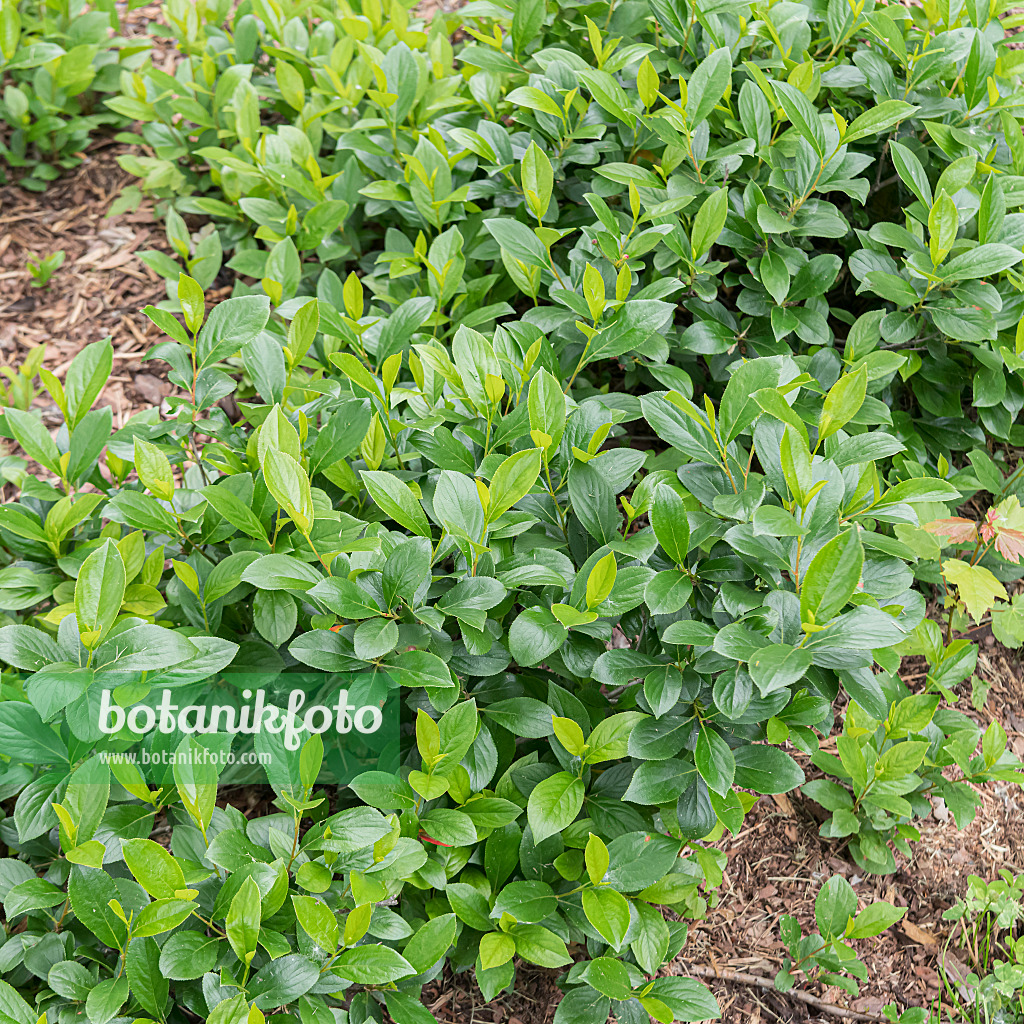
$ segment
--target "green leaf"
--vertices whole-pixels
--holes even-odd
[[[694,979],[679,976],[656,978],[651,993],[668,1006],[677,1021],[690,1022],[704,1021],[718,1019],[721,1015],[721,1009],[712,993],[704,986]]]
[[[431,529],[425,513],[419,502],[408,485],[387,472],[364,470],[360,474],[368,492],[375,503],[385,514],[418,536],[430,538]]]
[[[621,712],[605,718],[595,727],[588,738],[589,751],[586,758],[588,765],[625,757],[627,753],[629,736],[635,726],[647,717],[637,712]]]
[[[72,821],[75,833],[74,843],[70,842],[67,827],[63,828],[60,842],[77,847],[88,858],[89,852],[80,849],[93,838],[106,810],[106,806],[111,794],[111,770],[101,756],[96,754],[82,762],[71,774],[63,803],[65,810]]]
[[[566,772],[559,772],[536,785],[530,795],[527,807],[527,817],[536,843],[567,828],[576,818],[583,804],[584,788],[582,780]]]
[[[157,899],[173,898],[181,890],[186,889],[185,879],[180,866],[164,847],[151,839],[128,839],[121,844],[126,865],[148,894]]]
[[[603,1021],[607,1020],[611,1005],[610,1000],[588,985],[580,985],[569,989],[562,998],[555,1009],[553,1024],[590,1024],[594,1021]]]
[[[266,326],[270,311],[269,299],[264,295],[251,295],[230,298],[217,304],[211,311],[198,337],[196,352],[199,369],[206,367],[240,350]]]
[[[118,1014],[118,1012],[127,1000],[129,995],[129,979],[125,977],[105,979],[100,982],[90,991],[86,1001],[86,1011],[88,1018],[92,1024],[105,1024]]]
[[[83,643],[88,647],[95,647],[113,624],[120,610],[126,587],[125,566],[117,546],[113,541],[107,540],[87,557],[81,567],[75,587],[74,598],[76,616]]]
[[[942,266],[942,278],[947,279],[979,279],[998,274],[1015,266],[1024,258],[1024,252],[1009,245],[991,243],[977,246],[954,257]]]
[[[528,206],[539,222],[544,216],[549,206],[553,185],[553,171],[548,157],[533,141],[522,158],[522,183]]]
[[[431,919],[419,928],[403,950],[403,956],[420,974],[424,973],[442,958],[455,941],[456,929],[456,916],[452,913],[437,916]]]
[[[729,46],[723,46],[711,51],[707,57],[699,64],[690,77],[687,84],[686,119],[691,130],[708,118],[714,108],[720,101],[730,81],[732,72],[731,53]]]
[[[459,883],[449,882],[445,890],[449,902],[456,916],[466,924],[479,931],[488,931],[494,926],[489,915],[490,911],[487,900],[475,887],[466,883]]]
[[[673,488],[663,485],[657,488],[649,514],[650,522],[659,543],[669,557],[679,566],[684,565],[689,548],[690,530],[685,506],[682,499]]]
[[[819,157],[825,157],[825,135],[817,111],[801,90],[785,82],[775,81],[772,87],[779,102],[796,130],[812,147]]]
[[[723,796],[731,790],[736,767],[733,752],[717,730],[705,726],[699,729],[694,754],[694,760],[698,771],[710,789]]]
[[[509,651],[519,665],[529,666],[538,664],[562,646],[568,635],[568,631],[547,608],[535,607],[522,611],[509,628],[508,637]]]
[[[127,932],[125,925],[110,906],[110,902],[119,896],[112,879],[103,870],[74,866],[71,871],[68,884],[69,898],[76,917],[105,945],[115,948],[121,948],[126,940]],[[0,1004],[0,1012],[5,1012]]]
[[[582,977],[590,985],[603,995],[619,1000],[629,1000],[632,990],[630,972],[623,962],[608,956],[595,958],[586,964]]]
[[[278,59],[275,66],[275,79],[282,96],[286,103],[296,111],[301,111],[305,101],[305,90],[303,78],[296,68],[289,64],[286,60]]]
[[[762,794],[775,794],[787,792],[803,784],[806,776],[794,760],[780,749],[762,744],[755,744],[738,748],[734,753],[736,767],[734,785]]]
[[[153,937],[133,938],[128,947],[125,963],[127,977],[132,994],[149,1014],[158,1019],[162,1019],[169,994],[169,982],[160,970],[161,951]]]
[[[132,934],[138,937],[154,936],[170,931],[182,924],[191,914],[196,905],[186,900],[172,898],[170,899],[159,899],[145,905],[133,921]]]
[[[483,967],[487,969],[499,966],[511,960],[515,953],[515,943],[511,936],[500,932],[490,932],[481,936],[480,945],[480,960]]]
[[[298,463],[289,456],[271,448],[266,449],[263,464],[264,476],[267,488],[278,503],[295,523],[301,532],[308,535],[312,529],[315,516],[312,500],[309,479]]]
[[[261,920],[261,897],[259,888],[252,877],[246,877],[232,900],[225,921],[225,930],[228,941],[239,960],[246,964],[250,964],[256,952]]]
[[[959,213],[953,200],[944,190],[939,193],[931,207],[928,218],[929,240],[929,250],[934,267],[938,267],[951,249],[956,238],[959,225]]]
[[[867,383],[867,368],[863,365],[859,370],[841,377],[826,395],[818,427],[819,442],[833,435],[844,426],[857,414],[865,400]]]
[[[883,100],[862,113],[850,123],[842,137],[843,144],[847,144],[870,135],[876,135],[891,128],[899,122],[908,118],[917,111],[918,107],[900,100]]]
[[[62,660],[61,650],[48,635],[33,627],[25,625],[9,625],[0,628],[0,659],[17,668],[32,672],[36,672],[48,665]]]
[[[898,908],[885,901],[876,901],[868,906],[855,917],[854,925],[847,937],[853,939],[877,936],[903,918],[906,913],[906,908]]]
[[[356,628],[353,638],[356,657],[366,661],[371,661],[382,657],[396,647],[399,639],[398,626],[393,620],[379,617],[363,620]]]
[[[856,912],[857,898],[848,881],[840,875],[835,875],[828,879],[818,892],[815,902],[815,918],[820,934],[826,939],[844,936],[848,920]]]
[[[541,452],[539,447],[518,452],[504,460],[494,472],[489,487],[489,501],[486,510],[486,522],[492,523],[529,493],[536,481],[541,468]]]
[[[932,201],[931,188],[927,174],[913,150],[898,141],[890,140],[889,146],[894,166],[900,178],[926,208],[930,208]]]
[[[484,221],[484,226],[502,248],[514,258],[529,266],[550,269],[550,260],[546,249],[531,229],[524,224],[509,218],[491,218]]]
[[[290,639],[296,629],[298,607],[293,597],[282,591],[267,590],[257,592],[253,599],[253,622],[258,633],[274,647],[281,647]]]
[[[513,51],[516,55],[530,42],[536,37],[544,21],[546,14],[546,0],[524,0],[514,8],[511,31]]]
[[[68,426],[73,431],[84,418],[110,378],[113,362],[113,348],[109,338],[85,346],[72,361],[65,380],[65,390],[68,412]]]
[[[585,889],[583,895],[583,908],[588,920],[597,930],[605,941],[616,948],[622,945],[630,925],[630,906],[623,895],[605,887],[595,889]]]
[[[522,923],[534,923],[542,921],[557,910],[558,902],[553,889],[547,883],[538,881],[518,881],[507,884],[496,897],[491,914],[492,918],[500,918],[504,914],[509,914]]]
[[[310,896],[292,895],[291,900],[297,920],[302,928],[326,954],[330,955],[334,953],[337,947],[339,938],[339,924],[334,912],[322,901]]]
[[[612,75],[602,70],[587,69],[578,71],[577,75],[602,108],[630,128],[634,127],[637,117],[633,102]]]
[[[691,231],[691,243],[693,259],[698,259],[705,255],[716,241],[724,228],[728,211],[728,189],[724,187],[712,193],[703,203],[695,216]]]
[[[9,407],[4,410],[4,422],[10,429],[18,443],[27,455],[55,474],[60,474],[59,463],[60,456],[55,443],[37,416],[29,412]]]
[[[29,704],[11,700],[0,702],[0,743],[6,756],[15,762],[31,764],[48,764],[68,761],[68,748],[57,731],[43,722],[35,708]],[[27,630],[31,627],[19,627]]]
[[[924,741],[905,741],[894,745],[884,752],[877,762],[878,776],[879,780],[895,779],[900,778],[917,770],[923,762],[928,749],[928,743]]]
[[[566,422],[566,408],[565,397],[561,387],[555,379],[547,370],[541,368],[531,382],[528,397],[528,407],[531,431],[538,431],[546,435],[550,439],[544,450],[547,457],[556,449],[562,437]]]
[[[389,1015],[395,1024],[437,1024],[436,1019],[419,999],[398,991],[387,991],[385,995],[385,1002]]]
[[[748,670],[762,697],[797,683],[804,675],[813,662],[813,656],[810,651],[785,644],[775,644],[758,650],[749,660]]]
[[[507,98],[510,103],[547,113],[564,120],[564,112],[559,106],[548,94],[533,86],[522,86],[513,90],[508,94]]]
[[[728,444],[753,423],[761,411],[756,395],[764,389],[775,389],[779,383],[779,369],[774,360],[754,359],[740,364],[730,378],[722,398],[718,416],[718,425],[723,444]]]
[[[526,961],[546,968],[562,967],[572,962],[563,940],[552,931],[538,924],[521,924],[515,926],[511,931],[516,947],[517,954]]]
[[[269,1010],[292,1002],[310,990],[320,978],[319,968],[303,955],[286,954],[264,965],[251,980],[248,987],[248,994],[257,1009]]]
[[[21,30],[21,19],[17,4],[13,2],[4,2],[0,7],[0,52],[5,62],[11,60],[17,51]]]
[[[803,578],[800,594],[800,614],[802,623],[824,625],[836,616],[846,605],[857,590],[864,561],[863,548],[856,527],[833,538],[820,549],[809,564]]]
[[[785,300],[790,288],[790,274],[784,260],[776,252],[768,251],[761,259],[759,266],[759,271],[762,284],[775,301],[777,305],[781,305]]]
[[[139,480],[158,498],[167,501],[173,500],[175,489],[171,467],[167,458],[159,448],[137,437],[134,441],[134,459]]]
[[[585,598],[587,608],[592,609],[602,604],[610,595],[614,586],[617,573],[617,566],[614,552],[609,552],[595,563],[587,579]]]
[[[381,809],[409,809],[415,805],[416,797],[410,786],[398,776],[390,773],[378,771],[368,771],[359,775],[350,782],[349,786],[363,802]]]
[[[376,985],[387,983],[415,974],[415,969],[407,960],[394,950],[384,945],[366,944],[347,950],[340,955],[335,962],[334,970],[338,975],[355,984]]]

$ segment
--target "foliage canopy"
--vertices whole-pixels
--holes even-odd
[[[8,923],[26,922],[0,949],[0,1011],[18,1022],[183,1018],[186,1010],[219,1024],[256,1023],[277,1007],[306,1024],[430,1021],[418,992],[444,969],[471,970],[488,1000],[514,982],[517,960],[565,971],[558,1022],[707,1020],[718,1007],[693,979],[660,976],[722,878],[721,834],[737,831],[757,795],[800,791],[827,811],[821,835],[844,842],[862,871],[892,873],[919,834],[913,824],[941,796],[961,826],[975,815],[973,783],[1021,778],[998,722],[983,733],[955,704],[977,652],[952,630],[991,608],[1004,637],[1019,643],[1024,623],[1002,584],[1022,575],[1020,489],[999,442],[1019,443],[1024,180],[1017,51],[1006,48],[997,4],[745,3],[471,3],[457,14],[472,41],[453,48],[449,15],[421,24],[399,3],[170,2],[164,12],[182,57],[175,71],[125,71],[111,111],[139,122],[148,151],[122,160],[164,204],[170,248],[144,257],[168,282],[168,301],[146,311],[166,338],[150,355],[170,366],[169,411],[145,410],[118,430],[97,399],[113,364],[109,341],[87,346],[62,380],[38,370],[65,423],[53,438],[30,409],[7,407],[1,428],[23,451],[0,466],[19,496],[0,508],[3,682],[0,735],[13,814],[1,821],[0,895]],[[323,750],[311,739],[289,775],[272,777],[277,810],[254,820],[216,802],[216,776],[176,777],[160,790],[101,754],[122,742],[97,730],[94,712],[105,690],[127,707],[145,691],[203,680],[231,667],[267,673],[381,673],[400,688],[407,711],[402,771],[367,771],[337,795],[316,785]],[[787,986],[797,968],[854,991],[863,972],[851,944],[898,919],[888,903],[861,910],[842,878],[821,888],[816,938],[785,925]],[[927,686],[912,693],[896,672],[905,653],[926,656]],[[925,617],[925,589],[946,582],[947,630]],[[987,491],[993,508],[982,524],[953,514],[965,499]],[[237,275],[232,297],[209,307],[205,298],[225,266]]]

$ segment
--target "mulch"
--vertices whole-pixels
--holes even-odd
[[[171,388],[141,359],[160,336],[141,309],[166,298],[165,282],[138,259],[138,250],[169,248],[149,205],[110,218],[106,215],[111,204],[134,179],[119,167],[117,157],[125,147],[104,139],[89,149],[80,165],[39,196],[12,185],[0,188],[0,361],[16,369],[31,348],[46,344],[45,366],[62,379],[73,357],[88,343],[111,337],[114,350],[114,371],[99,403],[112,406],[115,428],[120,428],[132,413],[159,404]],[[40,258],[63,249],[66,258],[46,287],[34,287],[27,265],[28,258]],[[59,422],[59,412],[43,403],[44,420]]]
[[[0,365],[16,369],[31,348],[46,344],[45,367],[62,380],[70,361],[86,344],[111,337],[114,350],[114,370],[97,404],[112,406],[115,428],[120,428],[133,413],[160,404],[172,388],[163,377],[164,364],[142,363],[142,357],[161,337],[141,310],[166,298],[165,282],[136,257],[140,250],[157,249],[169,253],[163,227],[148,200],[132,211],[109,217],[110,204],[138,180],[120,168],[116,159],[131,148],[101,135],[82,153],[82,162],[40,194],[28,192],[12,184],[0,187]],[[171,40],[153,35],[152,26],[161,19],[161,4],[151,2],[123,14],[121,35],[132,40],[150,39],[152,64],[173,74],[176,53]],[[45,288],[33,287],[26,260],[43,258],[63,249],[65,260]],[[51,427],[60,424],[59,411],[44,392],[41,402],[44,420]]]

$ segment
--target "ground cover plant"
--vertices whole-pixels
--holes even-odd
[[[0,125],[0,184],[14,178],[22,188],[41,191],[64,170],[76,165],[92,136],[104,127],[124,126],[124,119],[103,105],[103,98],[117,92],[121,69],[141,66],[149,46],[117,37],[118,17],[114,3],[89,4],[80,0],[46,0],[40,3],[6,0],[0,6]]]
[[[672,300],[678,312],[642,345],[607,337],[591,344],[587,359],[622,368],[597,380],[621,390],[676,385],[679,369],[717,396],[736,354],[809,353],[824,383],[839,375],[838,351],[868,367],[872,394],[890,407],[895,434],[923,464],[983,445],[987,436],[1009,441],[1022,401],[1019,352],[1022,146],[1018,124],[1020,51],[1007,47],[1001,5],[851,7],[836,3],[710,8],[634,3],[604,6],[517,4],[518,19],[491,4],[473,4],[412,28],[401,4],[326,7],[312,32],[296,9],[243,4],[225,26],[226,6],[168,7],[170,26],[186,54],[174,77],[153,70],[128,77],[116,108],[140,119],[153,155],[123,160],[144,185],[184,213],[203,214],[219,225],[194,254],[178,232],[176,243],[204,280],[227,250],[230,266],[278,303],[315,293],[340,307],[340,281],[356,266],[366,287],[392,308],[415,295],[435,299],[429,325],[448,340],[460,324],[479,328],[516,307],[566,351],[562,369],[571,376],[580,318],[591,320],[579,286],[587,262],[601,274],[609,296],[628,272],[632,299]],[[473,37],[453,55],[448,33],[457,23]],[[153,259],[169,280],[172,305],[178,267]]]
[[[3,467],[17,494],[0,508],[3,795],[1,1012],[17,1021],[259,1020],[428,1022],[420,991],[445,970],[470,971],[486,1000],[514,985],[519,963],[564,969],[557,1022],[708,1020],[719,1008],[699,981],[664,974],[723,879],[722,833],[737,833],[756,797],[799,789],[827,812],[820,831],[867,873],[892,873],[913,854],[917,820],[941,797],[961,827],[976,814],[975,784],[1022,780],[999,722],[982,731],[956,702],[978,652],[955,632],[991,609],[994,629],[1019,642],[1020,486],[1005,444],[1018,439],[1020,206],[1016,63],[993,6],[944,10],[806,5],[687,7],[667,3],[470,5],[457,14],[469,40],[452,45],[453,17],[418,23],[401,4],[289,6],[262,0],[237,6],[168,3],[165,22],[182,55],[175,71],[127,71],[110,110],[141,122],[142,149],[123,161],[163,201],[171,250],[143,256],[168,281],[168,301],[146,311],[165,338],[150,355],[168,366],[174,395],[119,427],[98,397],[114,363],[109,341],[86,346],[60,380],[38,360],[13,380],[0,429],[21,452]],[[402,769],[365,771],[342,789],[317,783],[324,751],[316,738],[269,776],[275,811],[252,819],[217,796],[217,775],[175,769],[157,782],[105,757],[128,743],[97,726],[104,700],[127,708],[162,689],[185,689],[230,669],[264,674],[380,675],[405,703]],[[856,992],[865,973],[856,949],[903,913],[883,900],[863,908],[840,877],[821,886],[813,936],[787,920],[781,990],[809,977]],[[64,420],[53,436],[32,409],[36,376]],[[925,657],[926,684],[912,692],[897,674],[902,654]],[[206,301],[227,268],[237,275],[231,299]],[[925,616],[934,592],[944,595],[943,625]],[[198,734],[183,749],[225,740]]]

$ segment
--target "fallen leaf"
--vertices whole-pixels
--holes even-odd
[[[105,271],[115,269],[128,263],[135,258],[135,253],[133,249],[123,249],[104,261],[97,264],[94,269],[98,271]]]
[[[959,984],[964,983],[970,975],[970,971],[952,952],[947,950],[942,959],[943,966],[947,974],[951,977]]]
[[[899,927],[909,939],[914,942],[923,945],[933,945],[937,944],[937,940],[935,936],[909,921],[905,920],[900,922]]]

